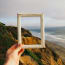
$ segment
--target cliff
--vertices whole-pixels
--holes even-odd
[[[47,44],[45,50],[44,48],[40,49],[42,48],[38,49],[25,49],[24,53],[23,54],[20,58],[20,65],[65,65],[60,57],[55,53],[54,52],[51,48],[47,47],[49,46]],[[2,65],[4,63],[5,59],[5,54],[7,49],[12,45],[17,42],[17,28],[12,26],[6,26],[5,24],[1,23],[0,24],[0,51],[1,49],[0,54],[0,65]],[[30,31],[23,28],[22,29],[23,33],[22,31],[23,38],[23,42],[24,44],[29,43],[34,44],[32,43],[36,44],[40,44],[41,39],[32,35],[32,33],[30,33]],[[33,42],[31,41],[34,40]]]

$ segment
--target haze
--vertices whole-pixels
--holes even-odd
[[[44,18],[45,26],[48,27],[52,27],[65,26],[65,0],[0,0],[0,21],[1,21],[8,25],[16,25],[17,21],[17,13],[21,13],[19,12],[24,13],[43,13],[44,14]]]

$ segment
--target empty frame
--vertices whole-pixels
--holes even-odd
[[[17,14],[17,27],[18,27],[18,43],[21,44],[25,41],[26,38],[29,41],[25,42],[25,44],[24,45],[23,48],[45,48],[45,38],[44,38],[44,22],[43,22],[43,14]],[[22,30],[21,29],[24,28],[25,30],[28,30],[31,33],[31,36],[27,37],[27,35],[24,36],[22,36],[22,33],[24,33],[24,32],[22,32]],[[38,43],[36,44],[36,43]],[[34,32],[33,31],[34,31]],[[37,31],[37,32],[36,32]],[[39,32],[39,33],[38,32]],[[35,34],[36,33],[36,34]]]

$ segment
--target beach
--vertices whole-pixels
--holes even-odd
[[[54,35],[52,35],[46,34],[45,37],[45,39],[53,43],[61,46],[65,48],[65,40]]]
[[[49,48],[53,50],[51,51],[54,51],[58,56],[59,54],[59,56],[63,61],[65,64],[65,48],[59,45],[57,45],[57,43],[50,42],[46,40],[46,43]]]
[[[47,32],[45,34],[45,42],[47,46],[51,49],[53,50],[51,51],[54,51],[58,56],[59,54],[59,56],[63,61],[65,64],[65,39],[64,39],[60,37],[58,36],[60,35],[56,35],[50,34]],[[40,38],[41,38],[40,32],[38,32],[32,31],[32,35],[36,36]]]

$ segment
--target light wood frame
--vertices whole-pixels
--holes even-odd
[[[41,44],[39,46],[38,44],[34,45],[24,45],[23,48],[45,48],[45,39],[44,28],[43,15],[44,14],[17,14],[17,21],[18,33],[18,43],[21,44],[22,42],[21,38],[22,40],[21,33],[21,17],[40,17],[41,29]]]

